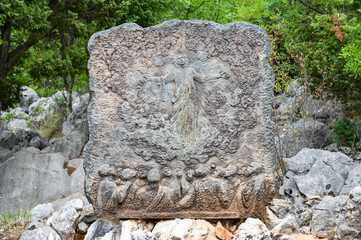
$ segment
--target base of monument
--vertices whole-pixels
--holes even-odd
[[[121,219],[167,219],[184,218],[188,218],[215,219],[235,219],[244,218],[244,216],[240,217],[240,215],[235,212],[227,212],[223,213],[219,212],[215,213],[216,212],[195,212],[191,211],[187,212],[151,212],[153,213],[146,212],[148,213],[142,212],[144,213],[137,211],[125,211],[116,218]]]

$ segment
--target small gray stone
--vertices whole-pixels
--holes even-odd
[[[360,161],[361,159],[361,152],[356,152],[354,156],[354,160]]]
[[[51,203],[43,203],[45,204],[40,204],[36,206],[32,209],[30,213],[32,217],[31,219],[32,222],[37,221],[48,218],[54,211],[54,210]]]
[[[18,142],[16,136],[10,131],[2,130],[0,133],[0,147],[10,150],[11,150],[16,146]]]
[[[58,234],[64,239],[72,239],[75,234],[75,232],[76,224],[80,215],[80,212],[83,206],[83,201],[80,199],[75,199],[68,202],[61,208],[55,212],[53,214],[48,220],[47,223],[48,224],[55,229]]]
[[[324,150],[326,150],[332,152],[337,152],[338,150],[338,144],[337,143],[333,143],[329,145],[324,148]]]
[[[74,107],[73,111],[67,118],[64,122],[62,126],[62,133],[67,136],[72,134],[70,133],[73,133],[71,132],[78,131],[84,134],[87,142],[89,134],[88,120],[87,113],[87,109],[89,101],[89,94],[85,94],[81,96],[80,96],[77,105],[74,101],[73,109]]]
[[[27,229],[22,235],[20,239],[21,240],[45,240],[62,240],[55,230],[49,226],[46,226],[42,224],[36,223],[35,224],[31,224]]]
[[[92,205],[90,204],[88,204],[84,206],[80,217],[80,220],[86,223],[91,223],[95,221],[96,219],[95,213]]]
[[[148,231],[144,230],[137,230],[133,232],[132,231],[131,238],[132,236],[132,240],[155,240],[154,234]]]
[[[285,217],[285,218],[280,220],[280,221],[272,230],[274,233],[279,234],[291,234],[296,230],[297,226],[296,220],[294,216],[290,214]]]
[[[47,147],[49,145],[39,136],[35,136],[37,137],[32,138],[29,143],[29,146],[39,148],[41,150]]]
[[[85,222],[80,222],[77,227],[77,232],[79,232],[81,234],[85,234],[87,231],[89,227],[88,224],[84,223]]]
[[[36,92],[36,91],[26,86],[25,85],[22,89],[21,96],[21,100],[20,107],[26,110],[27,111],[30,105],[39,99],[39,95]]]
[[[131,220],[125,221],[123,222],[115,221],[97,220],[90,226],[84,239],[85,240],[106,240],[110,239],[129,240],[131,239],[131,233],[139,229],[138,228],[136,222]]]
[[[12,151],[11,151],[8,149],[6,149],[2,147],[0,147],[0,165],[3,161],[4,162],[8,159],[13,155]]]
[[[350,147],[346,147],[342,146],[340,148],[339,146],[339,151],[340,151],[345,154],[349,156],[350,154],[351,156],[352,150]]]
[[[73,132],[69,135],[56,140],[56,142],[49,148],[51,149],[47,149],[47,152],[56,153],[60,153],[64,156],[69,159],[72,159],[80,156],[81,153],[87,139],[87,137],[82,133],[78,131],[74,131],[76,132]]]

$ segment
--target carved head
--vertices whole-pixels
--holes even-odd
[[[139,167],[137,170],[137,174],[138,178],[143,179],[147,178],[148,171],[147,168],[143,167]]]
[[[232,165],[229,165],[226,167],[224,177],[226,177],[226,178],[235,176],[237,172],[237,167],[235,165],[231,164]]]
[[[136,176],[137,172],[134,170],[129,168],[125,168],[122,172],[122,175],[121,176],[123,180],[127,181],[131,179]]]
[[[98,171],[100,175],[100,176],[105,177],[105,176],[109,176],[109,170],[110,166],[108,164],[104,164],[102,165],[101,165]]]
[[[188,66],[188,61],[187,57],[180,55],[182,56],[177,56],[174,60],[174,65],[176,65],[178,67],[184,68]]]
[[[162,170],[162,176],[167,177],[171,177],[172,175],[172,169],[169,167],[164,167]]]
[[[110,175],[113,176],[117,176],[117,172],[115,168],[114,167],[107,164],[104,164],[100,166],[99,171],[98,171],[101,176],[103,177],[110,176]]]
[[[224,172],[225,172],[224,168],[220,166],[216,166],[214,172],[214,177],[219,178],[224,176]]]
[[[195,171],[195,175],[198,177],[203,177],[209,174],[210,174],[211,170],[210,166],[207,164],[200,164],[196,167]]]
[[[160,173],[158,169],[157,168],[153,168],[148,172],[147,179],[150,183],[156,183],[160,181]]]
[[[185,171],[185,177],[187,181],[191,182],[193,179],[193,178],[195,171],[193,169],[189,168]]]
[[[177,178],[181,178],[183,174],[183,172],[181,168],[176,168],[175,170],[175,174]]]

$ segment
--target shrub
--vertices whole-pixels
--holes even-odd
[[[335,134],[333,140],[336,144],[337,143],[342,146],[353,147],[357,140],[357,126],[356,121],[352,120],[352,121],[346,118],[340,118],[340,119],[336,121],[332,127]]]

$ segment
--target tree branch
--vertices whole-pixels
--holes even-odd
[[[317,9],[310,5],[306,3],[302,0],[299,0],[300,3],[309,8],[321,14],[326,14],[326,13],[318,9]]]
[[[191,6],[189,9],[190,12],[188,13],[191,13],[195,11],[201,7],[204,3],[206,1],[202,1],[200,5],[192,10],[191,11]]]

